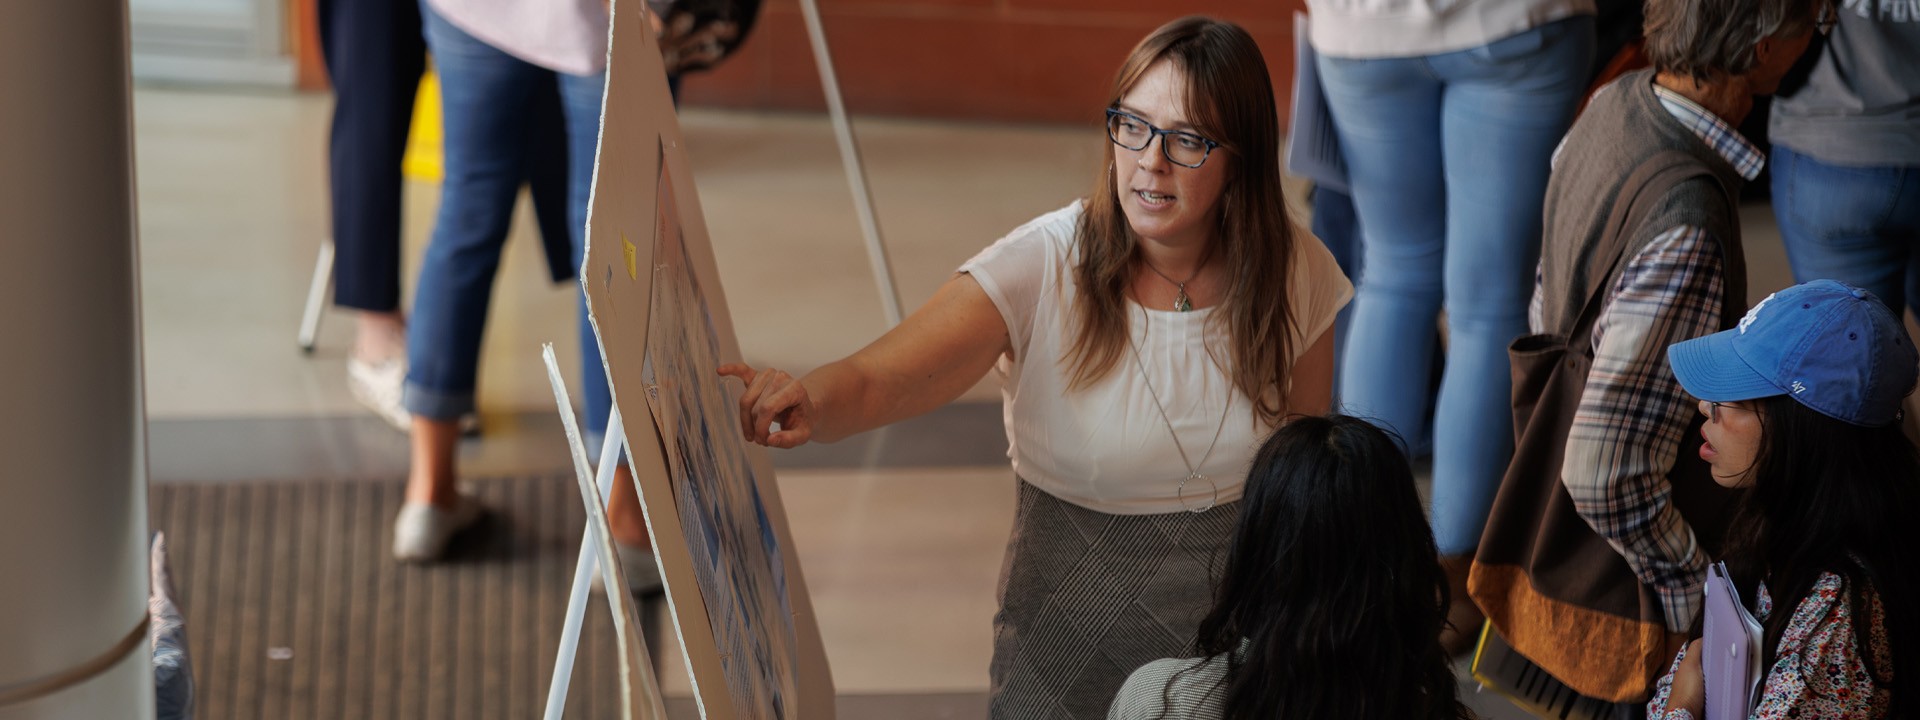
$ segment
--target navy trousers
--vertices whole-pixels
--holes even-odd
[[[323,56],[336,96],[329,147],[333,240],[335,246],[334,301],[339,307],[378,312],[392,312],[400,309],[402,175],[401,163],[407,143],[417,88],[425,68],[427,55],[418,3],[393,0],[319,0],[318,16]],[[549,82],[536,101],[527,172],[551,276],[556,283],[573,277],[567,195],[568,190],[566,130],[557,87]]]

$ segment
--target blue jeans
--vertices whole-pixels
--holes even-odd
[[[1311,231],[1327,248],[1344,274],[1355,283],[1359,282],[1361,268],[1359,254],[1362,240],[1351,197],[1344,193],[1323,187],[1314,187],[1308,195],[1312,210]],[[1335,352],[1336,361],[1335,382],[1338,382],[1338,361],[1343,354],[1348,335],[1352,310],[1350,304],[1337,313],[1334,327],[1336,343]]]
[[[1345,193],[1317,186],[1308,193],[1312,210],[1311,231],[1329,250],[1342,272],[1354,283],[1359,283],[1362,275],[1361,250],[1364,242],[1351,196]],[[1337,313],[1334,326],[1336,343],[1334,380],[1336,391],[1334,403],[1342,402],[1337,393],[1340,376],[1339,371],[1350,330],[1353,307],[1351,302]],[[1416,458],[1431,454],[1431,435],[1402,438],[1405,445]],[[1432,377],[1437,380],[1441,372],[1440,357],[1431,355]],[[1432,392],[1427,392],[1428,411],[1422,413],[1423,418],[1430,416]]]
[[[532,126],[535,93],[557,79],[564,108],[568,153],[568,219],[572,234],[573,267],[580,266],[606,74],[577,76],[554,72],[520,60],[465,33],[422,4],[424,34],[440,79],[444,122],[444,183],[433,234],[422,264],[408,336],[409,369],[404,403],[413,414],[446,421],[473,410],[479,352],[494,281],[519,188],[532,159],[526,151]],[[582,300],[577,317],[589,448],[597,449],[611,404],[607,380]]]
[[[1771,156],[1772,191],[1775,214],[1796,282],[1830,278],[1870,290],[1898,314],[1908,307],[1920,308],[1920,171],[1920,167],[1883,166],[1861,167],[1828,164],[1776,144]]]
[[[1432,521],[1440,551],[1461,554],[1474,549],[1512,449],[1508,344],[1527,330],[1526,313],[1541,240],[1542,206],[1552,152],[1563,136],[1585,88],[1594,42],[1591,16],[1564,19],[1477,48],[1423,57],[1372,59],[1319,57],[1319,70],[1347,164],[1355,203],[1364,235],[1362,272],[1340,368],[1339,398],[1347,412],[1371,418],[1411,441],[1426,435],[1427,388],[1438,314],[1445,307],[1449,330],[1445,370],[1434,412]]]

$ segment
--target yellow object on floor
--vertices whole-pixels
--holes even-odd
[[[444,178],[441,96],[436,73],[429,69],[422,79],[417,93],[407,146],[403,159],[402,166],[404,176],[411,179],[436,182]]]

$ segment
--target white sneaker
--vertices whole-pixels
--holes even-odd
[[[389,424],[404,433],[411,432],[412,416],[403,403],[405,382],[408,366],[404,354],[375,363],[364,361],[356,357],[349,357],[347,364],[349,389],[356,400]],[[476,436],[480,434],[480,423],[477,413],[467,413],[459,417],[459,429],[463,436]]]
[[[630,594],[637,596],[644,596],[662,591],[663,583],[655,556],[651,548],[626,544],[616,541],[616,553],[620,560]],[[596,564],[591,586],[593,593],[605,593],[603,575],[600,571],[600,567]]]
[[[364,361],[356,357],[349,357],[347,364],[348,385],[353,397],[383,420],[402,432],[411,432],[412,416],[403,405],[404,387],[408,364],[404,355],[397,355],[376,363]]]
[[[439,558],[444,554],[451,539],[460,532],[476,523],[484,514],[484,508],[470,496],[460,493],[453,508],[443,508],[429,504],[408,502],[404,504],[395,520],[393,553],[396,559],[405,562],[428,562]]]

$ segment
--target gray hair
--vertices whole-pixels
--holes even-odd
[[[1750,70],[1755,62],[1755,46],[1763,39],[1774,36],[1791,36],[1811,29],[1823,0],[1645,0],[1645,52],[1652,65],[1661,72],[1688,76],[1701,83],[1712,82],[1715,75],[1741,75]]]

